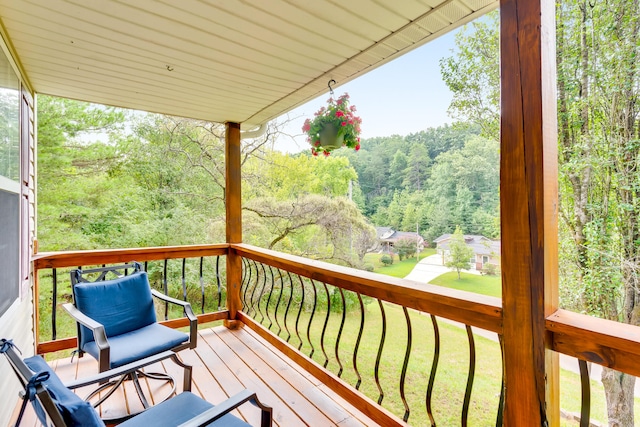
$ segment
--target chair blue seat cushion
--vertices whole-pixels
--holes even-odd
[[[76,307],[86,315],[103,325],[107,337],[120,335],[146,326],[156,322],[155,308],[146,272],[138,272],[130,275],[115,279],[91,283],[79,283],[73,286],[74,299]],[[80,347],[83,348],[86,343],[94,340],[92,331],[81,325],[80,332]]]
[[[170,399],[120,424],[119,427],[135,427],[168,426],[175,427],[215,406],[197,396],[189,392],[184,392]],[[213,425],[217,427],[250,427],[250,425],[231,414],[227,414],[216,421]]]
[[[110,347],[110,369],[124,365],[173,348],[189,339],[188,335],[184,333],[156,323],[152,324],[130,332],[115,336],[108,336],[108,340]],[[97,361],[99,358],[99,349],[94,341],[89,341],[81,349],[92,355]]]
[[[35,373],[46,372],[50,374],[49,379],[43,382],[43,386],[47,389],[59,411],[63,417],[67,426],[105,427],[105,425],[91,404],[83,400],[77,395],[66,387],[63,384],[42,357],[38,356],[34,356],[29,358],[24,359],[25,364]],[[37,400],[33,400],[34,408],[43,425],[47,425],[42,409]]]

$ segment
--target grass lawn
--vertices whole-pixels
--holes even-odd
[[[364,262],[374,266],[374,272],[399,278],[403,278],[411,272],[417,263],[416,258],[415,257],[399,261],[397,255],[394,258],[394,262],[391,266],[386,266],[379,261],[383,254],[373,253],[365,254]],[[420,260],[436,253],[435,249],[431,248],[426,248],[419,254]]]
[[[501,276],[497,275],[492,276],[486,275],[479,275],[461,272],[459,280],[456,271],[452,271],[441,275],[430,281],[431,284],[461,290],[467,291],[500,298],[502,289],[501,280]]]
[[[462,405],[467,379],[469,356],[469,347],[465,330],[438,318],[441,346],[432,404],[434,417],[437,425],[448,426],[460,425]],[[425,398],[433,357],[434,345],[434,334],[430,316],[409,309],[412,332],[412,344],[405,385],[405,395],[410,412],[409,423],[413,426],[429,426]],[[501,354],[498,342],[475,334],[476,366],[468,423],[472,426],[494,426],[499,399],[501,376]],[[384,394],[382,406],[402,418],[405,410],[400,394],[399,381],[407,344],[407,328],[404,314],[401,307],[394,304],[383,303],[387,325],[385,342],[380,365],[380,381]],[[329,360],[327,368],[336,374],[340,370],[335,355],[339,353],[343,371],[340,377],[353,386],[358,382],[354,368],[353,352],[360,328],[360,310],[355,307],[346,314],[346,321],[340,337],[340,346],[336,351],[336,342],[341,320],[341,313],[331,313],[324,336],[324,349]],[[382,316],[377,302],[370,300],[365,307],[365,319],[361,341],[356,363],[363,381],[358,389],[376,402],[380,393],[374,379],[374,368],[382,330]],[[578,374],[562,369],[560,373],[561,408],[574,413],[580,413],[580,378]],[[606,411],[603,387],[599,381],[591,381],[591,419],[606,424]],[[314,349],[313,359],[323,365],[325,360],[320,339],[327,311],[316,311],[311,324],[311,336]],[[311,349],[306,337],[310,314],[306,311],[299,320],[302,352],[309,356]],[[290,315],[287,324],[292,334],[289,343],[297,348],[300,341],[295,334],[295,317]],[[278,313],[279,324],[283,327],[282,337],[286,338],[287,334],[284,330],[284,309]],[[561,426],[578,426],[573,422],[563,420]],[[640,411],[640,398],[635,400],[635,411]],[[275,322],[272,331],[277,332]],[[273,307],[270,311],[273,320]]]

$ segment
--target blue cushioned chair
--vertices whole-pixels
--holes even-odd
[[[64,385],[41,356],[35,356],[22,360],[11,341],[0,338],[0,352],[6,356],[24,389],[22,396],[24,400],[16,426],[20,423],[27,402],[31,402],[39,419],[43,425],[63,426],[104,427],[105,425],[93,407],[74,393],[72,389],[102,382],[117,377],[129,375],[141,367],[147,366],[169,357],[168,351],[102,373],[96,376]],[[122,427],[178,426],[189,427],[209,425],[220,427],[249,427],[251,426],[228,412],[248,401],[261,410],[261,427],[270,427],[272,423],[272,409],[259,402],[255,393],[245,390],[215,406],[189,392],[184,392],[173,398],[157,405],[118,425]]]
[[[74,303],[63,306],[78,323],[78,350],[80,357],[86,352],[98,360],[99,371],[104,372],[171,349],[174,353],[171,359],[184,368],[184,378],[183,391],[189,391],[191,387],[191,366],[186,365],[176,357],[175,352],[188,348],[195,348],[197,337],[197,319],[193,312],[189,303],[172,298],[150,288],[147,274],[136,261],[129,264],[85,270],[78,269],[71,272],[71,278]],[[153,296],[166,302],[182,306],[190,325],[190,333],[186,334],[157,323]],[[170,381],[173,386],[172,394],[175,389],[174,379],[166,374],[132,372],[131,377],[145,409],[149,406],[137,379],[139,375]],[[96,405],[101,404],[121,383],[115,382],[104,385],[93,393],[94,395],[108,387],[112,387],[110,394],[105,392]]]

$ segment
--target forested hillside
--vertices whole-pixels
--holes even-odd
[[[40,95],[38,99],[39,118],[38,165],[38,237],[40,251],[217,243],[225,242],[224,175],[224,127],[217,124],[131,112]],[[244,141],[242,145],[244,228],[244,242],[353,266],[360,266],[366,250],[374,241],[375,231],[352,201],[346,198],[350,181],[357,181],[357,175],[346,158],[335,157],[319,159],[306,155],[288,156],[268,148],[274,134],[268,133],[263,139]]]
[[[363,213],[376,225],[393,227],[398,230],[411,231],[418,230],[430,242],[441,234],[453,232],[458,225],[466,234],[481,234],[495,239],[499,234],[499,149],[497,139],[488,139],[481,136],[479,127],[460,124],[454,126],[443,126],[408,135],[368,139],[364,141],[359,152],[338,153],[347,157],[358,174],[358,181],[364,197]]]

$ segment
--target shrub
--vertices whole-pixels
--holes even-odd
[[[481,274],[492,275],[496,275],[497,273],[497,269],[496,265],[487,263],[488,264],[484,264],[484,265],[481,272],[483,273]]]
[[[375,268],[373,264],[367,263],[361,268],[364,270],[369,272],[373,272]]]
[[[388,266],[393,264],[393,257],[389,255],[385,254],[380,258],[380,262],[385,266]]]

